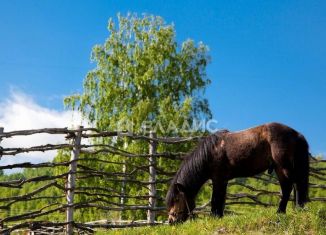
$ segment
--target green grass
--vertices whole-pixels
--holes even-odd
[[[186,222],[182,224],[173,226],[165,225],[150,227],[146,227],[126,229],[106,230],[99,231],[95,234],[135,235],[166,234],[188,235],[225,234],[322,234],[320,235],[326,234],[326,203],[309,203],[305,209],[292,209],[290,204],[288,207],[288,211],[286,215],[282,214],[275,214],[276,208],[267,208],[257,209],[255,212],[251,211],[246,212],[240,215],[230,214],[225,216],[221,219],[213,218],[209,216]]]

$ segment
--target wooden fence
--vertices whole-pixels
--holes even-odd
[[[15,192],[4,197],[0,192],[0,218],[1,234],[9,234],[14,231],[27,230],[42,233],[61,233],[72,234],[76,232],[83,234],[93,233],[94,229],[101,228],[109,229],[161,224],[165,223],[165,217],[160,215],[165,214],[164,197],[168,183],[175,172],[167,172],[159,166],[158,160],[181,160],[185,152],[174,152],[168,151],[158,152],[158,145],[162,144],[169,145],[178,145],[198,141],[201,137],[177,138],[158,138],[152,131],[149,136],[120,132],[100,131],[94,128],[80,127],[76,129],[60,128],[52,128],[4,132],[4,128],[0,128],[0,156],[3,158],[31,152],[43,152],[53,150],[69,151],[70,158],[59,161],[36,163],[26,162],[0,166],[0,170],[13,169],[36,169],[41,168],[60,169],[51,174],[39,175],[28,178],[13,179],[0,182],[0,189],[11,189]],[[243,189],[236,193],[227,195],[227,205],[245,205],[266,206],[275,205],[275,200],[263,200],[262,197],[267,195],[279,197],[279,192],[257,187],[257,185],[251,185],[243,180],[234,180],[229,183],[229,187],[237,187]],[[2,148],[1,141],[6,138],[11,138],[19,136],[28,136],[37,134],[66,135],[66,143],[26,147]],[[92,214],[97,211],[116,212],[121,214],[126,211],[146,211],[147,220],[129,221],[125,219],[113,219],[109,216],[100,220],[91,222],[76,220],[76,212],[87,209],[93,209]],[[318,183],[310,182],[310,188],[322,190],[322,194],[309,198],[313,201],[326,201],[325,191],[326,187],[326,172],[325,160],[311,159],[311,178],[315,178]],[[124,149],[117,148],[113,145],[121,139],[132,141],[140,141],[147,143],[149,152],[135,153],[129,152]],[[14,211],[15,204],[24,203],[25,207],[32,201],[38,201],[45,200],[49,203],[31,211]],[[262,174],[253,178],[259,182],[278,185],[275,177],[267,174]],[[112,187],[106,187],[96,184],[97,181],[89,181],[86,185],[82,182],[95,178],[110,182]],[[194,211],[204,213],[210,211],[208,202],[197,207]],[[35,183],[38,187],[25,193],[19,193],[21,189]],[[111,165],[118,166],[119,171],[106,171],[104,165]],[[139,191],[126,191],[127,185],[137,185]],[[94,169],[86,163],[96,162],[100,169]],[[128,165],[125,159],[141,159]],[[88,139],[103,140],[101,141],[91,141],[87,144],[81,142]],[[51,196],[43,192],[61,192]],[[137,174],[142,174],[142,180],[137,179]],[[127,200],[132,200],[135,204],[127,204]],[[76,201],[76,196],[80,196],[84,198]],[[98,157],[99,155],[106,156],[106,159]],[[126,167],[130,165],[134,168],[131,170]],[[113,185],[119,185],[116,189]],[[319,164],[317,168],[313,166]]]

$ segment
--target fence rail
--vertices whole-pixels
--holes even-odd
[[[9,195],[3,196],[0,192],[0,218],[1,234],[8,234],[13,231],[28,229],[34,231],[72,234],[76,231],[87,234],[91,233],[97,228],[118,228],[160,224],[165,223],[164,218],[156,219],[165,211],[164,198],[166,186],[176,172],[172,170],[167,170],[159,166],[158,161],[165,160],[181,160],[185,154],[184,151],[177,152],[169,151],[158,152],[158,144],[178,145],[196,142],[202,138],[198,136],[181,138],[157,137],[154,132],[148,136],[135,134],[127,132],[107,131],[101,131],[95,128],[79,127],[75,129],[61,128],[49,128],[6,132],[0,127],[0,157],[5,158],[32,152],[44,152],[54,150],[69,152],[70,158],[59,161],[37,163],[25,162],[0,166],[0,170],[17,169],[50,169],[51,173],[28,177],[24,177],[4,180],[0,182],[0,187],[10,191]],[[275,200],[262,200],[262,196],[278,197],[280,192],[261,188],[239,180],[234,180],[229,183],[229,188],[236,187],[240,188],[239,193],[227,193],[227,205],[241,205],[270,206],[275,204]],[[65,135],[67,143],[39,145],[28,147],[15,147],[7,148],[1,147],[2,140],[19,136],[29,136],[38,134]],[[112,212],[141,211],[146,212],[147,220],[132,221],[124,220],[120,213],[120,219],[110,220],[106,218],[94,222],[76,221],[76,213],[84,213],[85,208],[94,211]],[[326,190],[326,183],[326,161],[311,158],[311,166],[310,175],[313,180],[310,184],[310,189]],[[140,141],[147,143],[149,152],[130,152],[125,149],[118,148],[114,145],[120,139],[126,139],[131,142]],[[43,207],[30,209],[23,211],[15,211],[15,206],[22,202],[27,209],[30,202],[42,200],[47,202]],[[278,185],[276,177],[266,174],[262,174],[253,178],[262,184]],[[208,211],[209,203],[204,203],[195,209],[195,213],[204,213]],[[325,193],[320,196],[309,197],[311,201],[326,201]],[[112,141],[90,141],[92,144],[82,144],[83,139],[108,139]],[[129,185],[133,185],[139,191],[125,190]],[[111,164],[116,170],[109,171],[104,167]],[[51,216],[58,219],[51,222],[44,220]],[[102,180],[112,185],[104,185],[95,184]],[[31,185],[35,187],[27,192],[21,192]],[[126,163],[128,159],[139,159],[139,160]],[[136,203],[132,204],[128,203],[129,199]],[[138,179],[137,175],[142,175],[142,179]],[[55,194],[49,196],[49,190]]]

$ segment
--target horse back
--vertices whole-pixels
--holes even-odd
[[[270,123],[237,132],[230,132],[225,134],[219,144],[219,153],[216,157],[216,167],[220,166],[220,171],[223,171],[223,174],[228,176],[228,178],[252,176],[271,168],[272,164],[276,161],[288,164],[290,164],[294,149],[295,142],[300,134],[291,128],[279,123]],[[276,151],[280,153],[284,150],[284,154],[278,154],[279,159],[274,159],[273,156]]]

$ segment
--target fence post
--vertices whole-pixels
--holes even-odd
[[[147,222],[153,224],[151,223],[155,223],[155,218],[156,214],[155,210],[156,204],[156,182],[155,184],[156,178],[156,156],[155,156],[157,149],[157,141],[151,140],[150,143],[149,148],[149,152],[150,156],[149,157],[149,183],[150,181],[149,188],[149,206],[150,208],[147,213]],[[151,131],[150,132],[150,138],[156,138],[156,133]]]
[[[72,206],[74,202],[74,192],[76,179],[77,163],[77,159],[79,158],[82,130],[83,126],[78,126],[78,131],[74,139],[74,145],[71,156],[69,168],[69,172],[66,186],[67,190],[67,192],[66,197],[67,201],[66,220],[67,223],[66,232],[67,235],[72,235],[73,233],[73,227],[74,217],[73,219],[74,210],[73,206]]]
[[[4,132],[4,127],[0,127],[0,134],[3,134]],[[0,137],[0,144],[2,140],[2,137]],[[1,155],[0,154],[0,156],[1,156]]]
[[[0,127],[0,134],[3,134],[4,132],[4,127]],[[2,148],[0,145],[0,159],[1,161],[2,155]],[[0,143],[1,145],[2,139],[2,137],[0,137]]]
[[[126,159],[124,159],[123,162],[122,171],[123,175],[123,179],[121,189],[120,206],[121,204],[122,209],[120,213],[120,221],[122,221],[124,216],[123,216],[125,204],[126,194],[126,183],[127,177],[126,179],[127,166]]]
[[[4,130],[4,127],[0,127],[0,134],[3,134]],[[2,148],[0,145],[0,161],[2,157]],[[4,228],[4,224],[2,222],[0,225],[0,229],[3,229]],[[0,139],[0,143],[1,145],[2,138],[1,136]],[[7,214],[8,216],[8,211]]]
[[[4,127],[0,127],[0,134],[3,134],[4,130]],[[2,137],[0,137],[0,144],[2,140]]]
[[[0,229],[4,229],[5,228],[5,224],[4,223],[0,223]],[[4,127],[0,127],[0,134],[3,134],[4,132]],[[0,161],[2,157],[2,148],[0,145]],[[7,210],[5,217],[8,217],[10,213],[10,212],[11,211]],[[3,235],[10,235],[10,232],[5,232],[7,233],[3,233]],[[0,143],[1,145],[2,138],[1,136],[0,139]]]

